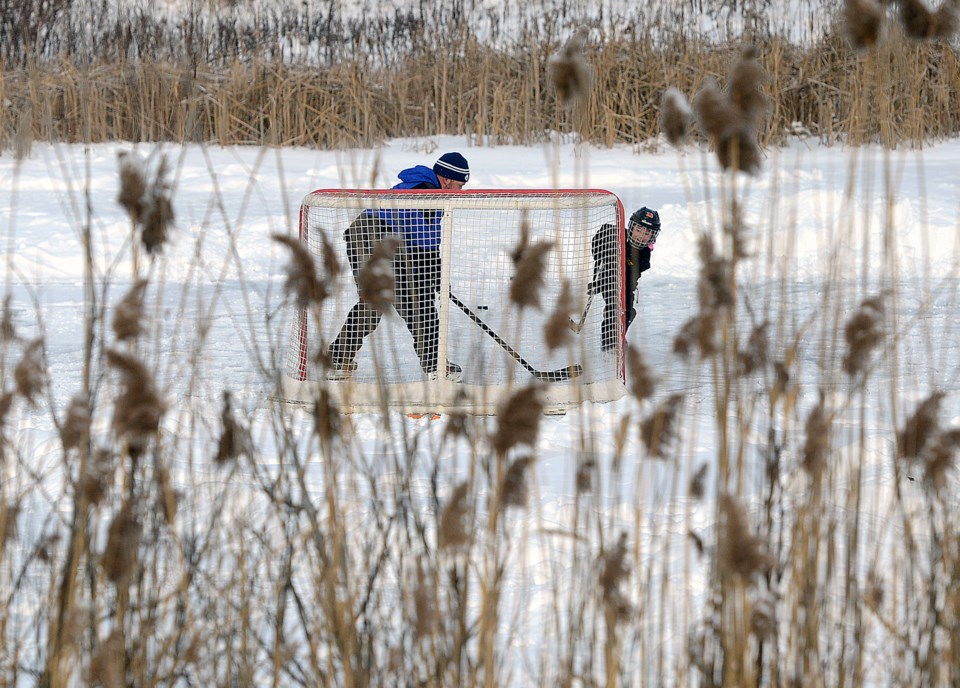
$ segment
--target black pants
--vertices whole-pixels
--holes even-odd
[[[438,249],[426,249],[403,244],[397,252],[393,264],[396,292],[395,307],[413,337],[415,350],[424,372],[431,373],[437,370],[439,326],[436,298],[440,282],[440,255]],[[351,309],[338,335],[330,345],[329,354],[333,363],[338,366],[353,360],[361,347],[364,339],[376,329],[383,315],[361,297]],[[371,255],[374,246],[391,229],[374,215],[362,214],[350,226],[345,233],[348,257],[355,280]]]
[[[601,350],[608,351],[615,348],[617,339],[617,325],[620,315],[616,298],[615,279],[615,274],[614,279],[601,284],[601,294],[604,300],[604,310],[601,328]],[[640,272],[628,269],[626,273],[624,296],[624,333],[636,317],[635,298]]]

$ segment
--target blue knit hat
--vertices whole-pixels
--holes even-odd
[[[469,179],[470,173],[467,160],[458,152],[450,152],[444,154],[438,159],[432,170],[439,176],[466,183]]]

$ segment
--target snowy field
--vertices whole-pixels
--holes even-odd
[[[660,654],[671,665],[702,605],[707,571],[684,542],[688,530],[708,535],[715,517],[714,504],[689,502],[685,486],[701,464],[714,464],[718,445],[715,398],[708,365],[683,361],[672,353],[679,327],[697,311],[698,235],[705,231],[719,239],[724,200],[734,194],[742,205],[751,255],[741,266],[739,294],[756,316],[782,325],[773,338],[781,350],[799,340],[800,418],[817,402],[818,391],[847,396],[837,424],[851,428],[865,418],[868,426],[841,432],[841,452],[852,451],[862,430],[873,459],[864,466],[864,484],[877,486],[861,503],[869,556],[895,560],[900,526],[889,519],[893,406],[899,406],[899,420],[934,389],[945,392],[943,426],[960,427],[960,308],[957,276],[960,229],[960,141],[943,142],[918,150],[824,148],[812,140],[795,139],[788,148],[768,150],[760,175],[734,179],[721,173],[712,155],[691,147],[680,153],[660,145],[598,149],[565,143],[540,147],[476,147],[459,137],[390,141],[380,150],[341,151],[124,145],[74,146],[35,144],[26,160],[0,156],[0,202],[5,284],[16,332],[25,339],[44,336],[52,395],[35,410],[19,404],[6,419],[6,438],[39,474],[55,481],[61,456],[49,409],[61,411],[81,386],[85,269],[79,233],[90,226],[97,297],[115,303],[131,284],[130,221],[118,203],[118,151],[135,151],[154,166],[161,152],[169,157],[176,223],[170,242],[155,261],[139,256],[161,293],[155,313],[160,324],[146,348],[170,408],[163,431],[176,434],[189,409],[205,408],[214,426],[222,392],[228,389],[255,429],[273,403],[269,371],[280,365],[289,343],[292,310],[282,290],[287,253],[269,234],[296,234],[299,202],[308,191],[323,188],[389,188],[401,168],[432,163],[444,151],[458,150],[470,160],[470,189],[603,188],[618,194],[628,214],[643,205],[658,209],[663,227],[649,270],[640,281],[637,320],[628,335],[661,381],[655,401],[677,391],[686,395],[683,437],[667,461],[646,461],[635,431],[627,434],[623,463],[611,464],[619,422],[641,407],[630,396],[610,404],[596,404],[542,421],[528,515],[515,515],[524,563],[512,570],[502,601],[514,641],[518,686],[545,653],[538,626],[566,576],[575,578],[582,563],[560,566],[567,543],[544,534],[567,528],[580,506],[575,484],[585,436],[590,438],[603,483],[589,508],[611,533],[622,530],[637,538],[637,603],[662,604],[652,589],[671,584],[661,614],[646,621],[661,632],[643,631],[623,661]],[[891,295],[897,343],[866,391],[852,392],[829,353],[846,319],[863,299],[883,292]],[[386,423],[364,416],[353,418],[361,453],[372,460],[392,455],[388,446],[418,437],[424,451],[440,451],[444,423],[397,417]],[[68,505],[33,494],[21,513],[21,537],[38,536],[52,511]],[[174,478],[181,489],[205,476],[218,481],[206,458],[176,459]],[[763,429],[747,431],[746,484],[762,472]],[[442,469],[447,488],[466,473],[468,464],[456,448]],[[2,478],[12,492],[27,488],[20,462],[6,461]],[[312,463],[306,476],[308,490],[321,493],[323,467]],[[307,409],[291,408],[294,432],[310,426]],[[237,491],[253,490],[251,474],[241,471],[232,476]],[[399,479],[389,460],[374,469],[386,481]],[[883,658],[882,632],[866,652]],[[188,375],[184,360],[199,356],[195,375]],[[283,463],[263,446],[263,464]],[[876,685],[883,684],[883,663],[877,663]],[[746,488],[749,508],[761,499]],[[783,482],[787,490],[801,479],[787,476]],[[650,638],[665,638],[666,650]]]

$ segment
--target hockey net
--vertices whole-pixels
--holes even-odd
[[[296,312],[281,394],[290,401],[315,400],[318,385],[324,385],[344,412],[396,409],[407,413],[460,411],[479,414],[495,412],[500,398],[539,379],[546,412],[559,412],[584,401],[611,401],[624,395],[622,242],[604,249],[618,254],[602,256],[616,271],[615,307],[607,313],[607,340],[603,340],[605,298],[598,292],[583,317],[594,266],[590,240],[603,224],[613,224],[619,237],[623,232],[623,206],[613,193],[601,190],[487,191],[371,191],[317,190],[304,197],[300,213],[300,238],[323,272],[325,244],[332,248],[342,268],[327,299],[320,305]],[[356,326],[358,308],[369,316],[369,307],[358,306],[358,284],[351,269],[345,232],[360,216],[389,218],[425,212],[436,220],[440,241],[436,265],[424,267],[423,254],[402,245],[390,267],[396,274],[396,304],[358,329],[371,332],[361,340],[356,328],[345,325],[351,312]],[[518,283],[517,288],[536,291],[539,307],[518,307],[509,297],[515,279],[522,280],[514,260],[524,226],[529,248],[551,243],[543,258],[542,286]],[[545,329],[556,311],[565,282],[573,299],[569,311],[562,314],[570,327],[566,344],[550,350]],[[331,369],[331,351],[342,353],[344,340],[351,340],[346,362],[336,355],[332,360],[351,369]],[[433,325],[437,336],[422,334]],[[615,345],[610,349],[611,332],[615,333]],[[448,371],[445,361],[457,365]],[[367,263],[364,256],[353,265]]]

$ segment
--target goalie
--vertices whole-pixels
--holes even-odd
[[[625,332],[636,316],[635,300],[637,286],[641,273],[650,268],[651,253],[660,231],[660,223],[658,211],[643,207],[630,216],[624,237],[618,236],[617,227],[612,224],[603,224],[591,239],[591,252],[594,263],[593,277],[587,288],[588,297],[599,293],[604,299],[604,310],[601,328],[601,350],[608,351],[614,350],[617,334],[617,322],[620,315],[617,305],[617,283],[619,247],[622,241],[625,255],[625,269],[624,280]]]

